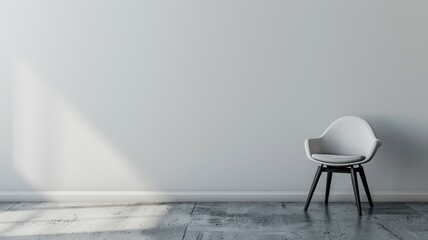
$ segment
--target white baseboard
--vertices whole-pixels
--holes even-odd
[[[173,202],[196,201],[217,201],[221,202],[228,201],[242,201],[246,202],[253,201],[257,202],[266,201],[299,202],[305,202],[308,192],[304,191],[173,191],[169,192],[153,191],[0,191],[0,202],[23,201],[29,202],[52,201],[127,201],[150,202]],[[392,192],[374,191],[372,195],[374,202],[409,202],[428,201],[428,192]],[[354,201],[354,197],[352,192],[331,192],[330,197],[331,202],[350,201]],[[324,201],[324,192],[315,192],[313,201]],[[361,192],[361,197],[362,201],[366,201],[365,195]]]

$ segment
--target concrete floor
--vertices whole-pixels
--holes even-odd
[[[229,240],[241,240],[266,239],[272,240],[287,239],[374,239],[378,240],[389,239],[428,239],[428,203],[375,203],[375,207],[372,211],[363,202],[363,216],[358,218],[356,209],[353,203],[330,203],[329,207],[321,203],[312,203],[307,214],[303,210],[303,203],[196,203],[181,203],[150,204],[128,203],[0,203],[0,239],[22,240],[39,239],[139,239],[218,240],[222,239]]]

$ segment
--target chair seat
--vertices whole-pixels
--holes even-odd
[[[363,156],[358,156],[344,155],[324,154],[312,154],[312,158],[323,162],[329,163],[340,164],[357,162],[365,159],[365,157]]]

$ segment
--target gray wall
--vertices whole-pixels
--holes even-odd
[[[428,146],[427,80],[428,76],[428,1],[311,1],[229,1],[177,1],[173,0],[157,1],[37,1],[0,1],[0,191],[84,191],[88,190],[167,191],[307,191],[317,165],[305,158],[303,143],[305,138],[318,136],[336,118],[346,115],[358,115],[368,120],[384,144],[373,161],[365,167],[373,191],[389,191],[393,193],[428,193],[428,161],[425,153]],[[333,191],[347,191],[352,188],[348,176],[336,176],[332,186]]]

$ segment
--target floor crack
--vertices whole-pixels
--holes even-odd
[[[192,210],[190,214],[192,217],[196,204],[196,202],[195,201],[192,209]]]
[[[22,202],[16,202],[14,203],[13,204],[13,205],[9,207],[8,208],[1,211],[0,212],[1,213],[5,212],[10,210]]]
[[[377,221],[377,224],[383,229],[396,238],[402,240],[404,240],[404,238],[403,238],[399,235],[392,229],[388,226],[379,221]]]
[[[182,239],[183,240],[184,240],[185,237],[187,232],[188,225],[187,225],[184,232]]]

